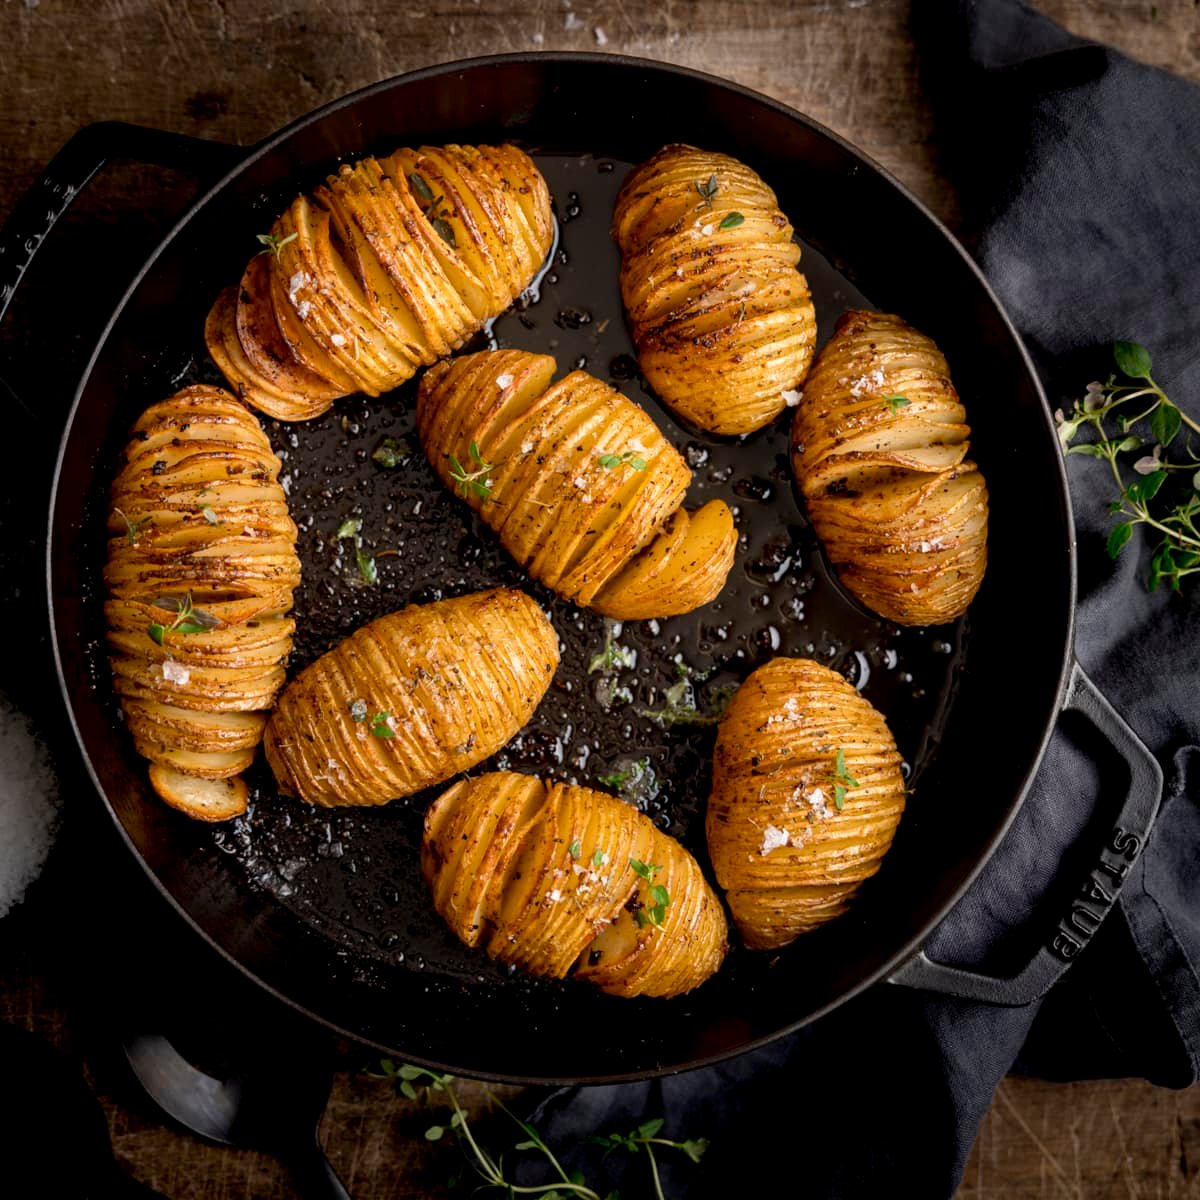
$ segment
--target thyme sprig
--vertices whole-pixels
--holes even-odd
[[[495,465],[485,461],[476,442],[472,441],[469,447],[470,460],[475,464],[474,469],[469,470],[462,465],[455,455],[448,455],[452,469],[450,474],[457,484],[460,495],[464,498],[472,494],[484,501],[493,499],[493,488],[489,477]]]
[[[717,195],[719,188],[717,176],[713,172],[706,183],[696,179],[693,186],[701,198],[701,203],[696,206],[698,210],[710,210],[713,206],[713,200]]]
[[[568,1172],[533,1124],[518,1117],[485,1085],[483,1091],[488,1104],[501,1112],[523,1133],[523,1139],[512,1146],[514,1152],[537,1151],[556,1177],[548,1184],[517,1185],[506,1174],[503,1155],[493,1156],[471,1129],[471,1114],[457,1094],[455,1077],[409,1064],[400,1064],[385,1058],[371,1074],[391,1079],[398,1092],[410,1100],[450,1107],[449,1119],[426,1127],[425,1140],[437,1143],[453,1132],[472,1170],[481,1181],[476,1191],[498,1190],[511,1198],[523,1195],[537,1196],[542,1200],[567,1200],[568,1196],[584,1200],[615,1200],[616,1193],[609,1191],[604,1199],[580,1171]],[[609,1151],[618,1149],[647,1155],[655,1200],[666,1200],[653,1147],[679,1150],[692,1162],[699,1164],[710,1143],[702,1138],[675,1141],[660,1136],[666,1119],[654,1118],[643,1122],[631,1132],[594,1135],[586,1140]]]
[[[132,520],[119,508],[114,508],[114,512],[120,516],[126,525],[126,535],[131,546],[136,546],[140,538],[143,529],[152,524],[152,516],[149,515]]]
[[[188,592],[182,600],[173,597],[161,598],[154,601],[154,607],[175,613],[174,620],[167,624],[152,622],[148,627],[148,634],[158,645],[163,646],[166,634],[174,632],[188,634],[204,632],[220,625],[220,620],[211,614],[194,607],[192,593]]]
[[[255,237],[265,248],[259,254],[272,253],[275,258],[279,258],[281,249],[291,242],[297,239],[298,233],[294,232],[281,238],[271,234],[259,234]]]
[[[1107,461],[1119,494],[1108,507],[1118,519],[1107,539],[1108,556],[1116,560],[1139,524],[1159,535],[1152,551],[1147,587],[1154,592],[1161,582],[1179,592],[1184,578],[1200,571],[1200,456],[1192,436],[1200,433],[1200,425],[1173,402],[1151,375],[1152,357],[1145,347],[1132,341],[1115,341],[1112,350],[1117,370],[1103,382],[1091,382],[1068,414],[1055,412],[1060,443],[1065,454],[1079,454]],[[1092,440],[1075,441],[1084,428],[1092,431]],[[1166,455],[1173,444],[1177,447],[1174,460]],[[1143,451],[1131,464],[1129,455]]]
[[[859,782],[849,774],[846,765],[844,751],[840,746],[836,751],[833,779],[835,804],[838,811],[842,811],[847,792],[860,786]]]

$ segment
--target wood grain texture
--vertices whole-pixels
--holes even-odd
[[[248,144],[327,100],[390,75],[439,61],[506,50],[597,49],[666,60],[732,78],[804,110],[866,150],[952,223],[957,215],[952,193],[935,166],[932,116],[920,92],[917,61],[907,33],[908,5],[901,0],[665,0],[653,5],[624,0],[448,0],[386,4],[373,0],[307,0],[263,5],[255,0],[5,0],[0,6],[0,221],[59,144],[85,122],[117,119]],[[1133,1081],[1062,1084],[1006,1079],[982,1128],[959,1194],[962,1200],[1048,1198],[1177,1200],[1200,1197],[1200,1092],[1171,1092]],[[177,1200],[282,1200],[295,1194],[287,1172],[269,1156],[208,1146],[163,1125],[150,1104],[101,1061],[89,994],[70,985],[63,963],[76,928],[69,904],[56,902],[71,873],[52,871],[22,911],[0,923],[0,1017],[36,1030],[81,1064],[105,1106],[118,1159],[138,1178]],[[384,1082],[359,1076],[351,1056],[337,1078],[324,1123],[325,1141],[357,1200],[438,1195],[457,1153],[421,1138],[430,1117]],[[1042,9],[1081,34],[1110,42],[1138,57],[1200,80],[1200,13],[1194,0],[1042,0]],[[130,172],[109,195],[113,206],[141,203],[144,175]]]

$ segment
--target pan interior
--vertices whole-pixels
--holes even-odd
[[[292,674],[367,621],[405,606],[503,584],[523,587],[549,611],[564,647],[559,674],[530,724],[482,770],[501,766],[605,788],[622,775],[621,791],[707,864],[702,824],[714,730],[710,724],[663,724],[652,715],[675,699],[710,717],[733,685],[774,655],[811,656],[842,673],[888,717],[915,788],[895,848],[850,915],[774,956],[734,951],[719,976],[693,995],[668,1002],[613,1000],[581,985],[528,980],[462,947],[434,915],[417,865],[423,810],[439,788],[375,810],[316,810],[279,796],[262,761],[252,770],[253,802],[245,818],[210,829],[168,812],[151,796],[108,689],[99,586],[108,487],[129,422],[142,406],[189,382],[223,382],[202,346],[202,314],[216,288],[235,275],[284,197],[306,182],[282,171],[278,184],[219,206],[183,228],[170,256],[143,283],[93,371],[64,453],[85,475],[78,524],[59,511],[52,567],[64,672],[80,672],[72,703],[90,763],[129,839],[166,891],[218,946],[267,984],[327,1022],[393,1053],[467,1074],[544,1079],[628,1077],[742,1049],[820,1011],[880,967],[936,914],[1008,814],[1054,698],[1046,688],[1031,707],[1024,757],[1003,770],[956,827],[941,816],[985,700],[972,679],[995,673],[997,644],[978,630],[998,628],[1003,574],[1016,549],[1006,520],[994,534],[991,573],[968,620],[933,629],[900,629],[865,612],[846,597],[828,571],[790,479],[787,417],[743,440],[715,438],[685,427],[641,384],[617,289],[619,258],[608,232],[613,200],[633,158],[581,152],[575,140],[520,138],[531,150],[553,193],[560,240],[538,284],[470,348],[501,345],[554,354],[561,373],[582,366],[644,406],[694,470],[688,507],[721,496],[735,510],[740,536],[737,563],[719,600],[686,617],[613,626],[529,581],[465,504],[442,487],[424,460],[414,430],[415,384],[373,401],[351,396],[311,423],[263,422],[283,463],[303,563]],[[930,327],[931,298],[919,283],[906,307],[902,289],[870,287],[880,270],[851,271],[842,247],[855,241],[831,225],[829,197],[808,223],[802,176],[771,170],[766,150],[760,168],[796,224],[824,343],[841,311],[852,306],[896,308],[941,341],[975,426],[1002,436],[976,448],[991,484],[1008,442],[978,387],[987,359],[1014,355],[995,326],[977,331],[963,314]],[[349,517],[361,517],[364,548],[377,560],[378,584],[367,586],[338,527]],[[614,636],[636,660],[623,670],[588,669]],[[398,464],[382,466],[373,455],[388,437]],[[80,561],[85,571],[77,602],[67,591]],[[62,635],[74,620],[81,634],[77,647]]]

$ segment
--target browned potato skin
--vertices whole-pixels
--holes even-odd
[[[752,949],[775,949],[845,912],[860,882],[875,873],[891,843],[905,805],[905,787],[895,743],[881,714],[838,674],[810,660],[777,658],[752,673],[734,696],[719,725],[706,824],[710,860],[745,944]],[[837,749],[842,749],[846,772],[858,785],[847,789],[840,812],[836,806],[834,785]]]
[[[674,996],[692,990],[717,971],[727,950],[727,928],[721,905],[691,855],[634,808],[606,793],[509,772],[495,772],[454,784],[427,810],[421,865],[439,913],[467,946],[484,946],[490,957],[543,977],[586,979],[614,996]],[[652,883],[666,887],[670,899],[661,925],[636,924],[632,910],[653,905],[649,882],[632,870],[631,861],[657,866]]]
[[[294,625],[287,616],[301,572],[295,548],[296,533],[278,477],[280,464],[253,413],[223,390],[197,385],[147,409],[136,422],[112,491],[106,583],[110,597],[105,607],[113,682],[138,751],[151,762],[151,785],[168,804],[200,820],[225,820],[245,810],[247,790],[238,775],[251,763],[277,690],[283,684]],[[156,602],[181,601],[190,594],[194,607],[218,621],[215,627],[196,632],[168,631],[160,647],[148,634],[151,624],[171,625],[176,615]]]
[[[949,623],[965,611],[981,585],[986,565],[988,498],[983,476],[968,455],[970,428],[944,358],[933,341],[893,315],[849,310],[812,368],[793,423],[793,466],[817,534],[842,583],[864,606],[903,626]],[[887,397],[902,396],[910,403],[893,407]]]
[[[320,806],[383,804],[440,782],[492,755],[526,724],[550,684],[559,660],[557,635],[541,608],[520,590],[498,589],[400,610],[367,624],[303,671],[284,690],[266,728],[264,749],[281,791]],[[377,713],[390,714],[393,737],[379,736],[371,730]],[[350,707],[358,700],[365,702],[366,720],[356,721]]]
[[[616,201],[612,231],[622,253],[621,288],[643,373],[658,395],[689,421],[713,433],[743,435],[774,421],[788,403],[785,394],[800,387],[812,360],[816,337],[815,312],[805,276],[796,268],[801,256],[789,221],[778,207],[775,194],[754,171],[731,157],[683,145],[669,145],[634,170],[625,182]],[[701,192],[715,176],[717,189],[710,202]],[[735,213],[744,219],[733,228],[720,228]]]
[[[225,289],[212,308],[206,327],[208,349],[236,392],[247,402],[282,420],[306,420],[325,412],[335,398],[357,391],[375,396],[408,380],[418,369],[457,349],[489,320],[504,311],[530,283],[551,248],[554,228],[547,185],[528,156],[514,146],[450,146],[398,150],[388,157],[342,165],[312,196],[299,196],[270,229],[277,246],[252,258],[239,286]]]
[[[427,370],[419,389],[417,425],[426,455],[443,482],[466,500],[498,535],[502,545],[533,577],[570,600],[620,620],[662,617],[688,612],[715,598],[723,587],[734,558],[737,536],[731,513],[722,501],[714,501],[692,514],[680,508],[692,475],[680,454],[667,442],[645,411],[606,384],[578,370],[551,385],[556,366],[553,357],[505,349],[460,357]],[[470,451],[473,443],[490,470],[482,480],[490,493],[484,497],[455,478],[454,458],[469,472],[479,468]],[[600,465],[603,454],[638,454],[646,467]]]

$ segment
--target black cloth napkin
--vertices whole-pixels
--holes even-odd
[[[998,1082],[1012,1069],[1056,1078],[1138,1076],[1180,1087],[1197,1080],[1200,1057],[1200,599],[1145,591],[1148,551],[1125,552],[1114,566],[1105,553],[1111,480],[1094,460],[1072,457],[1069,470],[1081,561],[1076,653],[1087,671],[1161,761],[1167,789],[1153,836],[1104,926],[1045,1000],[1021,1009],[996,1008],[882,984],[794,1035],[724,1065],[643,1084],[569,1089],[551,1095],[534,1116],[546,1141],[565,1150],[597,1132],[630,1129],[643,1120],[666,1115],[663,1137],[710,1137],[712,1144],[700,1168],[664,1152],[659,1159],[668,1196],[731,1195],[763,1185],[812,1197],[873,1197],[895,1190],[922,1198],[952,1195]],[[1015,0],[915,0],[914,23],[925,83],[940,119],[945,171],[960,184],[968,243],[1027,341],[1054,403],[1082,393],[1085,383],[1110,371],[1109,343],[1120,337],[1152,348],[1156,378],[1189,413],[1200,413],[1200,89],[1074,36]],[[1083,745],[1058,731],[1016,824],[983,874],[927,947],[934,959],[993,970],[1039,939],[1038,902],[1105,789],[1104,772]],[[599,1169],[593,1149],[566,1153],[607,1180],[619,1171],[622,1197],[650,1194],[645,1157],[615,1152]]]

